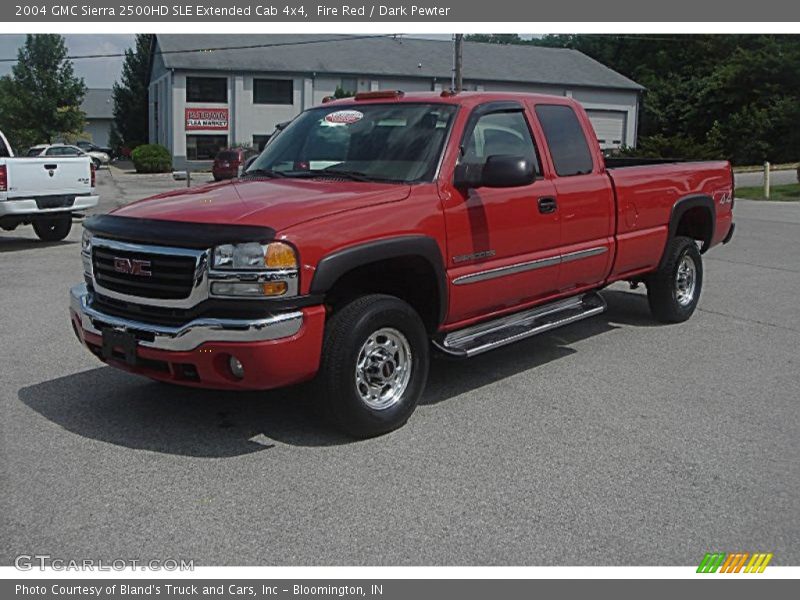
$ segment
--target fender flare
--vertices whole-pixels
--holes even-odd
[[[688,211],[695,208],[703,208],[708,211],[711,222],[710,233],[702,240],[703,244],[701,251],[703,253],[709,249],[716,227],[716,214],[714,202],[710,196],[702,194],[696,194],[683,197],[674,204],[671,210],[667,243],[676,236],[678,226],[683,215]]]
[[[410,235],[378,240],[344,248],[327,255],[321,259],[314,273],[310,286],[310,294],[322,295],[329,291],[339,278],[353,269],[388,259],[412,256],[423,258],[432,268],[436,277],[440,300],[438,319],[440,325],[444,320],[448,305],[447,281],[442,253],[435,239],[424,235]]]

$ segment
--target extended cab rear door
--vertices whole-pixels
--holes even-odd
[[[583,109],[575,103],[566,100],[562,102],[555,101],[531,102],[537,126],[545,142],[543,154],[546,176],[554,185],[557,207],[561,222],[559,289],[564,294],[582,289],[594,287],[603,282],[609,273],[613,258],[614,228],[614,193],[610,179],[605,172],[601,152],[591,125]]]

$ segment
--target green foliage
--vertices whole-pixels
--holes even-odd
[[[156,144],[145,144],[137,147],[132,151],[131,155],[135,168],[138,173],[163,173],[172,171],[172,160],[169,150],[163,146]]]
[[[0,78],[0,127],[10,139],[10,143],[17,148],[24,148],[39,143],[51,143],[56,140],[70,138],[83,132],[86,121],[84,113],[79,108],[87,90],[82,79],[75,76],[72,63],[66,59],[67,51],[63,36],[52,34],[28,34],[24,45],[18,50],[17,61],[9,75]]]
[[[355,95],[355,92],[353,91],[343,89],[341,86],[337,86],[334,92],[333,97],[337,99],[351,97]]]
[[[523,40],[513,35],[491,35],[467,36],[471,40],[495,43],[518,43],[571,48],[582,52],[644,86],[640,115],[638,147],[634,152],[628,149],[623,153],[670,158],[726,158],[737,164],[757,164],[767,160],[775,163],[796,161],[800,156],[800,36],[784,35],[588,35],[550,35],[540,39]]]
[[[151,38],[150,34],[136,34],[135,48],[126,50],[123,66],[121,82],[115,82],[112,91],[114,106],[114,124],[112,130],[111,141],[114,147],[126,146],[134,147],[145,142],[148,138],[149,133],[148,124],[148,113],[149,61]]]

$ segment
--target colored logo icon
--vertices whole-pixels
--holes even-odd
[[[698,573],[763,573],[773,557],[773,553],[744,553],[706,553],[696,571]]]

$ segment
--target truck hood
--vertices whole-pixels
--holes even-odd
[[[267,226],[279,231],[300,223],[341,212],[379,204],[399,201],[407,198],[410,192],[410,185],[319,179],[257,179],[236,181],[165,193],[121,207],[110,213],[116,216],[212,224],[233,224]]]

